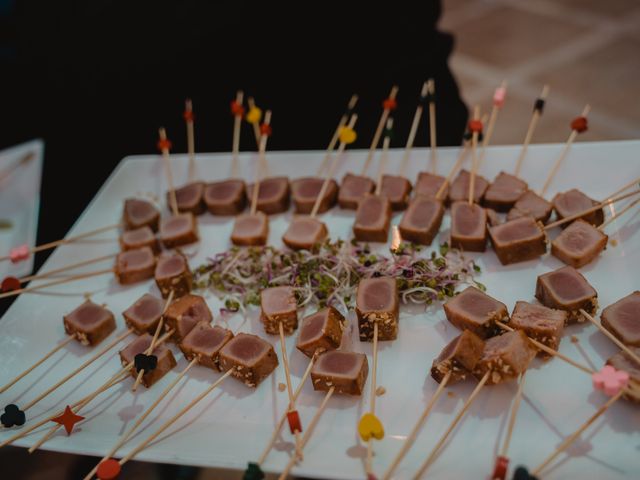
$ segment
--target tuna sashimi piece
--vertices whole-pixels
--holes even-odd
[[[263,380],[269,376],[278,365],[278,358],[271,344],[257,336],[244,333],[240,333],[224,345],[219,354],[219,361],[221,370],[224,371],[232,370],[232,376],[244,383],[247,386],[251,388],[257,387]]]
[[[175,193],[177,208],[180,213],[191,213],[194,215],[199,215],[203,213],[205,209],[205,206],[203,198],[205,186],[203,182],[193,182],[176,189]],[[170,190],[167,194],[167,203],[171,209],[172,193]]]
[[[309,357],[313,357],[314,354],[339,348],[342,338],[344,317],[333,307],[326,307],[313,314],[306,317],[302,320],[296,346],[296,348]]]
[[[468,201],[471,176],[470,172],[462,169],[458,175],[452,183],[449,190],[449,202],[452,203],[460,201]],[[489,185],[488,181],[483,176],[475,175],[473,199],[474,203],[480,203]]]
[[[192,285],[192,274],[185,256],[176,252],[168,252],[158,257],[157,263],[154,275],[156,283],[160,291],[163,298],[167,298],[172,290],[174,293],[174,298],[184,295],[191,291]]]
[[[502,303],[486,294],[473,286],[469,286],[463,291],[445,303],[443,307],[448,321],[461,330],[469,330],[482,338],[488,338],[495,334],[499,329],[496,328],[495,321],[508,321],[508,312],[506,306]]]
[[[627,345],[640,347],[640,291],[635,291],[630,294],[605,308],[602,312],[601,317],[602,326],[608,330],[622,342]]]
[[[451,218],[450,241],[451,245],[464,251],[471,251],[482,252],[486,250],[487,234],[487,217],[486,210],[477,204],[469,204],[463,200],[452,204],[451,209]]]
[[[536,355],[536,350],[531,344],[528,338],[522,330],[516,330],[501,335],[490,338],[485,343],[483,354],[475,369],[474,373],[478,379],[482,378],[487,372],[490,372],[486,385],[493,385],[516,378],[527,370],[530,363]]]
[[[194,216],[190,213],[184,213],[163,219],[160,226],[160,239],[165,248],[173,248],[197,242],[199,239],[197,224]]]
[[[246,186],[244,181],[237,179],[230,179],[209,184],[205,187],[203,197],[204,202],[208,210],[212,215],[225,216],[231,216],[236,215],[242,212],[246,205]]]
[[[516,330],[523,330],[527,336],[536,340],[552,349],[557,350],[568,318],[567,312],[538,305],[522,301],[518,301],[515,306],[508,324]],[[544,352],[540,351],[540,355],[547,356]]]
[[[155,254],[159,253],[160,247],[157,239],[154,233],[148,225],[137,229],[124,231],[120,238],[120,245],[123,250],[131,250],[146,247],[150,247]]]
[[[387,242],[391,218],[391,206],[389,201],[385,196],[368,194],[360,203],[357,210],[355,220],[353,227],[353,232],[356,239],[360,241],[373,242]]]
[[[135,229],[147,226],[151,228],[155,233],[158,229],[160,217],[160,212],[153,203],[145,200],[134,198],[125,199],[123,217],[126,229]]]
[[[84,303],[68,314],[63,317],[63,322],[66,334],[74,335],[79,342],[84,345],[97,345],[108,336],[116,329],[115,315],[104,306],[95,304],[90,300],[86,300]]]
[[[322,242],[327,238],[328,232],[326,225],[317,219],[305,216],[306,217],[294,217],[282,238],[283,242],[290,248],[296,250],[302,250],[300,249],[310,250],[316,245]]]
[[[484,196],[484,205],[499,212],[506,212],[510,210],[521,196],[527,191],[528,187],[527,183],[515,176],[501,171],[495,179],[493,183],[488,186]]]
[[[356,312],[358,320],[359,336],[361,341],[373,341],[374,323],[378,323],[378,341],[396,340],[398,331],[399,307],[398,289],[396,279],[389,277],[374,277],[361,280],[358,286],[356,300]]]
[[[597,293],[584,277],[574,267],[567,266],[539,276],[537,279],[535,297],[544,305],[548,307],[567,311],[569,316],[568,322],[584,321],[583,315],[578,310],[583,309],[592,316],[597,309],[598,305],[597,298]]]
[[[258,195],[257,210],[269,215],[281,213],[287,211],[289,207],[290,197],[290,189],[288,177],[272,177],[261,180]],[[254,185],[253,184],[248,187],[247,194],[250,200],[252,197]]]
[[[368,363],[366,355],[361,353],[337,351],[328,351],[320,356],[313,365],[311,372],[311,377],[314,389],[317,391],[328,391],[331,387],[335,387],[335,393],[354,395],[361,395],[365,385],[368,373]]]
[[[589,223],[579,219],[573,222],[554,239],[551,245],[551,253],[557,258],[569,265],[575,268],[579,268],[593,261],[606,247],[608,240],[608,236]]]
[[[625,351],[620,351],[620,352],[608,359],[606,363],[618,370],[623,370],[629,374],[632,386],[635,387],[633,390],[629,389],[628,392],[634,392],[632,393],[627,393],[622,397],[636,403],[640,403],[640,365],[630,356]],[[636,355],[640,356],[640,348],[633,348],[631,349]]]
[[[370,178],[347,173],[343,179],[339,189],[338,198],[338,202],[341,208],[354,210],[358,208],[360,201],[364,199],[366,195],[372,193],[375,188],[375,183]]]
[[[231,236],[231,240],[234,245],[241,246],[246,246],[265,245],[269,234],[269,221],[267,215],[259,211],[254,214],[247,214],[241,215],[236,218]]]
[[[127,250],[118,254],[116,259],[115,274],[120,284],[131,284],[153,278],[156,261],[154,253],[148,246],[133,250]]]
[[[484,347],[484,341],[469,330],[465,330],[446,345],[437,358],[433,362],[431,370],[431,375],[438,383],[442,382],[446,375],[450,373],[448,384],[452,384],[466,379],[474,370],[483,353]]]
[[[399,211],[406,209],[408,204],[412,188],[410,182],[405,178],[400,176],[384,175],[382,179],[381,188],[381,194],[387,197],[391,205],[392,210]]]
[[[401,235],[404,240],[423,245],[430,245],[439,231],[445,210],[443,204],[435,199],[419,195],[410,203],[400,222],[398,227]]]
[[[533,217],[534,219],[543,223],[547,222],[552,212],[553,207],[552,204],[529,189],[517,200],[513,208],[509,212],[507,216],[507,220],[512,220],[526,216]]]
[[[147,293],[137,300],[133,305],[123,312],[123,316],[127,325],[134,330],[136,334],[149,333],[154,333],[163,313],[165,302],[164,300],[153,295]]]
[[[495,226],[489,228],[489,236],[497,256],[502,264],[505,265],[535,259],[546,253],[547,242],[545,232],[537,222],[532,217],[524,217],[514,220]]]
[[[420,195],[434,199],[442,186],[446,181],[445,177],[425,172],[420,172],[416,181],[414,190],[416,196]],[[448,199],[448,185],[443,190],[440,196],[440,200]]]
[[[184,338],[179,346],[186,359],[190,361],[197,357],[200,365],[216,370],[221,371],[219,360],[219,353],[223,346],[233,338],[233,334],[230,330],[217,326],[212,326],[207,322],[199,322]]]
[[[163,377],[177,364],[175,359],[170,349],[165,344],[155,345],[155,347],[151,354],[157,357],[157,362],[156,368],[143,374],[141,382],[145,387],[149,388]],[[136,355],[146,352],[151,345],[153,337],[149,334],[145,333],[137,338],[121,351],[119,353],[122,365],[125,366],[130,363],[134,363]],[[129,371],[134,379],[138,377],[138,372],[136,368],[133,368]]]
[[[591,208],[600,203],[590,198],[580,191],[576,189],[572,189],[566,192],[556,194],[553,199],[552,203],[558,219],[569,217]],[[604,210],[600,209],[596,211],[585,215],[579,218],[597,227],[604,222]],[[565,228],[569,224],[564,224]]]
[[[294,207],[296,213],[306,214],[310,214],[324,183],[324,179],[317,177],[305,177],[291,181],[291,197]],[[335,205],[338,193],[338,186],[335,180],[332,179],[328,182],[326,190],[320,203],[317,213],[324,213]]]
[[[288,336],[298,328],[297,303],[293,288],[288,286],[275,287],[267,288],[261,291],[261,320],[264,325],[266,333],[275,335],[279,334],[279,324],[282,323],[284,332]]]
[[[172,338],[176,343],[180,343],[186,336],[200,321],[209,324],[213,320],[213,316],[204,298],[197,295],[187,294],[172,302],[167,309],[165,315],[165,323],[168,329],[173,329],[174,331]]]

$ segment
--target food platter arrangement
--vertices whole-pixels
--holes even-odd
[[[398,90],[395,85],[382,103],[379,123],[368,151],[348,150],[357,137],[357,96],[351,97],[325,152],[268,152],[268,142],[278,119],[239,91],[230,108],[234,125],[231,154],[196,154],[193,104],[187,100],[184,115],[189,152],[176,156],[166,130],[159,128],[158,155],[125,158],[66,237],[43,247],[19,245],[0,255],[0,261],[19,265],[39,249],[58,247],[41,271],[31,277],[4,277],[0,298],[20,295],[0,324],[0,397],[2,404],[0,447],[16,445],[100,456],[85,478],[127,478],[126,463],[133,459],[241,469],[245,480],[265,479],[265,472],[321,478],[481,478],[521,480],[539,478],[638,478],[637,450],[640,439],[640,297],[636,266],[640,258],[637,207],[640,197],[639,142],[574,143],[588,127],[589,105],[569,125],[566,145],[531,145],[548,96],[547,86],[536,101],[522,146],[489,147],[506,95],[505,82],[496,89],[488,116],[475,107],[462,148],[437,147],[435,82],[427,81],[421,90],[405,148],[390,149]],[[238,151],[244,125],[256,139],[256,152]],[[417,135],[427,135],[430,149],[412,148]]]

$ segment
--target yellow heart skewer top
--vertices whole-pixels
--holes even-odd
[[[380,441],[384,436],[384,428],[380,420],[372,413],[367,413],[362,416],[359,422],[358,429],[361,439],[366,442],[370,440],[372,437]]]

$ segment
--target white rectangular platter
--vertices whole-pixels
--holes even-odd
[[[282,365],[255,392],[230,378],[136,458],[141,460],[240,469],[258,459],[287,403],[287,393],[277,388],[285,380]],[[386,437],[375,444],[374,471],[382,475],[437,386],[428,373],[433,359],[457,332],[447,321],[439,304],[428,308],[401,308],[400,334],[395,342],[380,344],[378,382],[387,392],[377,399],[377,414],[385,426]],[[80,304],[88,292],[97,303],[106,303],[123,327],[121,313],[146,291],[157,292],[153,281],[122,288],[108,275],[50,288],[46,293],[22,295],[0,321],[0,385],[5,383],[64,338],[62,316]],[[535,360],[529,375],[509,454],[513,463],[535,467],[607,400],[602,393],[593,391],[590,377],[559,360]],[[640,477],[640,408],[623,401],[612,407],[544,478],[622,479]],[[516,386],[514,382],[484,389],[429,472],[431,479],[489,478],[504,433]],[[305,461],[293,471],[296,475],[318,478],[362,479],[364,447],[355,431],[359,418],[368,408],[368,398],[333,397],[305,452]],[[102,456],[187,363],[174,346],[178,367],[150,390],[140,389],[133,395],[130,380],[103,395],[83,413],[87,418],[69,438],[63,431],[45,444],[46,449]],[[575,144],[555,179],[547,196],[575,187],[599,200],[640,174],[640,141]],[[160,156],[125,157],[68,234],[73,235],[120,221],[124,198],[140,195],[163,200],[166,187]],[[581,271],[598,292],[602,308],[640,288],[640,217],[636,211],[611,224],[606,231],[617,243]],[[489,293],[512,309],[517,300],[533,301],[536,276],[563,265],[552,256],[503,268],[492,250],[476,257],[483,273],[477,279],[486,285]],[[393,478],[410,479],[475,385],[472,381],[454,386],[438,402],[420,436]],[[0,397],[2,404],[25,403],[92,354],[86,348],[73,344]],[[36,406],[28,416],[40,418],[92,391],[116,371],[120,363],[115,351]],[[125,454],[219,376],[203,367],[193,367],[186,379],[145,422],[142,429],[119,453]],[[598,370],[617,349],[590,324],[568,327],[560,351]],[[233,220],[206,215],[199,217],[201,243],[188,249],[192,268],[203,263],[207,257],[228,249]],[[59,248],[44,265],[45,270],[118,251],[116,231],[89,241]],[[268,152],[270,173],[295,177],[313,175],[323,156],[323,152]],[[522,173],[532,189],[539,188],[563,145],[538,145],[531,147]],[[480,173],[490,180],[502,169],[512,173],[519,147],[491,147]],[[230,154],[198,154],[196,163],[200,178],[207,181],[226,178],[230,171]],[[322,216],[333,238],[350,238],[354,212],[335,209]],[[279,353],[278,339],[265,334],[254,309],[244,322],[239,314],[225,319],[231,329],[255,333],[272,342]],[[263,467],[272,472],[281,470],[290,457],[291,437],[286,431]],[[300,416],[306,425],[323,397],[306,383],[299,401]],[[295,335],[287,340],[295,386],[309,361],[294,348]],[[282,247],[281,237],[293,213],[271,217],[270,244]],[[418,171],[428,169],[428,150],[415,149],[406,175],[414,182]],[[342,347],[371,354],[372,345],[359,343],[353,315]],[[348,171],[360,171],[366,151],[347,151],[338,178]],[[458,154],[458,148],[438,149],[439,173],[447,172]],[[187,160],[185,155],[173,155],[172,164],[177,184],[186,181]],[[256,155],[249,153],[241,155],[242,178],[252,182],[251,167]],[[395,150],[390,153],[389,172],[397,172],[403,151]],[[449,221],[447,215],[432,249],[447,239]],[[206,298],[218,322],[220,302],[210,292]],[[17,444],[31,446],[40,435],[31,434]],[[376,175],[377,155],[369,175]],[[0,432],[0,441],[14,432]],[[84,270],[102,270],[102,264]],[[568,340],[573,334],[579,343]]]

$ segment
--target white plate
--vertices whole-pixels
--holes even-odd
[[[0,229],[0,252],[8,252],[12,248],[25,243],[31,247],[35,245],[37,233],[39,200],[44,144],[42,140],[34,140],[0,152],[0,197],[0,221],[5,222],[11,227]],[[18,277],[29,274],[33,267],[33,254],[26,260],[13,265],[10,261],[0,262],[0,279],[10,275]]]
[[[244,469],[248,461],[255,461],[265,446],[275,422],[287,404],[287,393],[278,391],[277,384],[285,381],[282,367],[254,392],[230,379],[136,458],[141,460]],[[386,427],[386,437],[375,445],[375,471],[383,473],[437,385],[427,373],[433,359],[457,331],[446,320],[439,305],[425,311],[403,309],[398,341],[380,346],[378,383],[388,392],[377,400],[377,412]],[[529,375],[509,454],[513,464],[536,466],[607,399],[592,390],[590,378],[559,360],[536,361]],[[120,314],[144,292],[156,290],[152,282],[121,288],[113,279],[104,276],[53,288],[47,295],[23,295],[6,314],[0,326],[0,383],[7,381],[64,338],[62,316],[80,303],[85,292],[93,292],[94,300],[107,303],[123,326]],[[430,471],[433,478],[488,478],[504,432],[515,383],[485,388]],[[572,456],[549,474],[549,478],[639,478],[640,409],[620,401],[586,434],[580,445],[570,450]],[[306,451],[304,463],[294,472],[308,477],[363,479],[362,455],[365,451],[356,434],[357,419],[367,410],[368,399],[338,397],[333,398]],[[176,374],[175,370],[149,391],[130,392],[130,382],[104,396],[85,411],[86,419],[69,438],[63,432],[45,444],[47,449],[101,456]],[[577,186],[593,198],[603,198],[631,179],[640,176],[640,142],[576,144],[551,187],[550,195]],[[164,198],[165,185],[159,156],[126,157],[69,233],[76,234],[118,221],[125,197],[143,194]],[[600,304],[606,306],[639,287],[640,237],[636,212],[607,228],[619,245],[607,249],[596,261],[581,270],[599,293]],[[487,285],[488,292],[512,308],[516,300],[533,300],[536,275],[562,266],[553,256],[502,268],[492,251],[477,256],[484,272],[478,279]],[[471,382],[452,387],[438,402],[416,444],[398,470],[395,478],[410,478],[475,385]],[[2,396],[2,403],[24,403],[91,354],[75,343]],[[40,417],[94,389],[118,368],[120,362],[114,356],[99,362],[29,412]],[[209,384],[218,375],[197,366],[188,375],[188,380],[144,423],[144,429],[120,453],[125,453]],[[592,326],[570,326],[560,351],[582,362],[592,361],[597,369],[616,349]],[[206,257],[227,249],[233,220],[200,216],[201,244],[192,250],[191,266],[204,262]],[[117,251],[116,232],[102,235],[103,241],[60,247],[44,266],[48,269]],[[272,174],[286,174],[293,178],[313,172],[324,154],[320,152],[270,152],[268,158]],[[539,187],[562,145],[532,146],[522,173],[534,189]],[[512,172],[518,147],[493,147],[481,173],[491,179],[501,168]],[[229,173],[229,154],[198,155],[198,169],[204,179],[224,178]],[[333,237],[349,237],[354,212],[335,210],[323,216]],[[286,433],[264,466],[265,470],[278,471],[287,463],[290,436]],[[322,397],[307,384],[299,400],[299,411],[306,425]],[[278,246],[291,212],[271,218],[271,243]],[[308,361],[294,349],[294,337],[287,339],[296,384]],[[428,152],[418,148],[413,154],[409,174],[411,179],[428,164]],[[340,172],[359,170],[366,152],[350,151]],[[371,344],[361,344],[352,325],[345,342],[347,348],[371,354]],[[448,169],[457,154],[458,148],[439,149],[440,172]],[[176,181],[185,181],[186,157],[172,156]],[[242,329],[265,336],[254,309]],[[255,156],[247,153],[240,158],[245,179],[252,179],[248,167]],[[402,151],[392,151],[389,171],[396,171]],[[212,295],[207,299],[217,318],[219,303]],[[23,447],[32,444],[38,437],[32,434],[19,442]],[[237,316],[228,320],[232,329],[238,328],[243,320]],[[448,223],[446,219],[437,241],[446,240]],[[581,340],[577,345],[568,340],[570,334]],[[276,337],[268,337],[279,351]],[[179,353],[179,369],[186,363]]]

